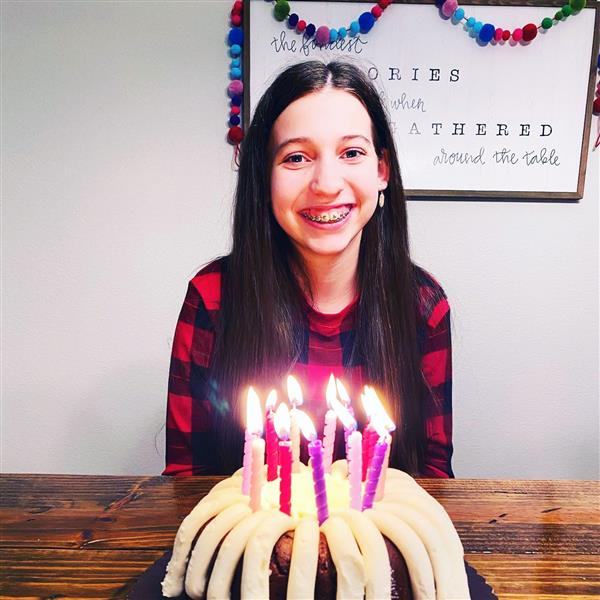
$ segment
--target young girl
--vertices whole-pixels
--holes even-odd
[[[320,429],[326,410],[325,392],[330,372],[342,379],[350,393],[357,418],[361,420],[360,392],[364,384],[376,386],[396,427],[389,465],[423,477],[452,477],[450,308],[439,284],[409,258],[406,206],[394,142],[378,92],[358,68],[345,63],[312,61],[294,65],[280,74],[261,98],[241,148],[241,161],[235,200],[232,253],[208,265],[191,280],[175,333],[169,381],[165,475],[230,474],[242,465],[245,394],[249,384],[258,389],[263,401],[271,387],[279,388],[279,400],[286,400],[285,375],[294,374],[304,389],[304,409]]]

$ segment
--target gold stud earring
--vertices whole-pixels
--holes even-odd
[[[383,208],[385,202],[385,198],[383,190],[380,190],[379,192],[378,203],[380,208]]]

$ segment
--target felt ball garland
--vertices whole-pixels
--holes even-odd
[[[230,113],[228,121],[229,127],[227,137],[228,142],[234,145],[238,144],[242,141],[244,134],[241,125],[241,107],[243,96],[243,89],[241,55],[244,43],[244,35],[242,27],[243,17],[243,4],[242,0],[236,0],[233,4],[230,15],[231,28],[227,37],[227,41],[231,58],[229,74],[231,81],[227,89],[228,94],[230,98]]]
[[[336,28],[331,28],[325,25],[316,25],[300,18],[298,14],[291,12],[289,0],[274,0],[273,17],[280,22],[286,21],[289,28],[309,39],[313,39],[316,44],[320,46],[335,42],[348,36],[354,37],[360,33],[365,34],[369,32],[393,0],[380,0],[368,11],[364,12],[347,26]]]
[[[463,8],[458,6],[458,0],[436,0],[436,5],[440,9],[441,15],[456,24],[464,22],[467,30],[480,44],[486,45],[492,41],[498,43],[510,41],[528,43],[536,38],[539,30],[547,31],[557,23],[576,13],[580,12],[586,5],[586,0],[570,0],[558,11],[551,17],[545,17],[539,25],[529,23],[512,31],[495,26],[489,23],[484,24],[473,17],[467,17]]]

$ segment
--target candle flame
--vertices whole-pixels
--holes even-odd
[[[273,421],[275,430],[280,440],[289,440],[291,426],[289,409],[285,403],[281,403],[275,412]]]
[[[317,437],[316,430],[312,421],[308,415],[302,410],[296,409],[295,413],[295,417],[302,433],[305,438],[309,441],[314,441]]]
[[[374,411],[374,407],[373,400],[371,396],[367,394],[367,390],[368,386],[365,386],[364,394],[361,394],[361,400],[366,416],[370,420],[372,416]]]
[[[345,429],[355,431],[357,426],[356,420],[346,406],[345,406],[338,400],[334,398],[331,409],[335,411],[336,415],[342,423]]]
[[[326,391],[326,399],[328,407],[332,410],[332,402],[337,400],[336,389],[336,384],[335,379],[333,373],[331,373],[330,376]]]
[[[275,389],[274,389],[269,392],[269,393],[266,400],[265,405],[266,410],[274,410],[277,400],[277,393]]]
[[[340,380],[336,378],[338,396],[343,404],[347,407],[349,407],[351,403],[351,400],[347,391],[345,387]]]
[[[251,385],[248,389],[246,411],[247,411],[246,428],[251,434],[261,436],[263,431],[262,414],[259,397]]]
[[[375,430],[379,437],[379,441],[380,443],[386,439],[389,435],[389,431],[386,426],[383,413],[376,412],[373,416],[371,420],[371,425]]]
[[[299,384],[297,380],[290,374],[287,379],[287,386],[288,396],[289,400],[293,407],[299,406],[303,404],[303,398],[301,389]]]
[[[371,408],[371,412],[370,416],[372,423],[375,418],[375,414],[381,417],[383,427],[389,432],[395,431],[396,427],[394,423],[389,416],[375,391],[371,386],[365,386],[365,395],[368,396]]]

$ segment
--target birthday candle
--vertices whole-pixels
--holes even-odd
[[[386,452],[387,452],[388,444],[385,438],[380,438],[378,442],[375,444],[373,457],[369,466],[362,504],[362,510],[366,510],[372,508]]]
[[[354,418],[354,412],[353,408],[351,404],[351,400],[344,386],[340,380],[336,378],[336,385],[339,399],[352,416]],[[348,454],[348,437],[351,432],[344,428],[344,438],[345,442],[346,454]]]
[[[265,448],[265,441],[261,438],[256,438],[252,440],[252,467],[250,489],[250,502],[249,504],[252,511],[257,512],[261,507],[261,498],[263,471]]]
[[[302,392],[299,384],[295,378],[290,375],[287,379],[288,398],[292,406],[290,413],[291,423],[292,466],[292,472],[300,472],[300,430],[297,421],[297,407],[303,404]]]
[[[332,398],[335,399],[336,395],[336,389],[334,376],[331,374],[327,388],[326,395],[327,403],[329,408],[325,415],[325,420],[323,438],[323,444],[324,466],[325,472],[330,472],[333,457],[337,420],[336,414],[332,409]]]
[[[274,425],[277,435],[281,440],[279,443],[279,463],[280,471],[279,475],[280,479],[280,511],[291,516],[291,476],[292,455],[291,442],[289,441],[290,427],[290,417],[288,407],[284,404],[280,404],[275,413],[274,418]]]
[[[390,452],[391,444],[391,438],[389,435],[387,438],[387,444],[388,444],[382,467],[382,471],[379,480],[375,496],[375,501],[381,501],[384,495],[387,475],[387,471],[389,463]]]
[[[242,493],[246,495],[250,494],[252,466],[252,443],[254,439],[259,438],[262,434],[262,425],[260,401],[254,389],[250,386],[247,393],[246,422],[245,438],[243,462],[242,479]]]
[[[297,420],[302,433],[308,441],[308,450],[311,461],[316,506],[319,525],[328,519],[328,509],[327,494],[323,461],[323,449],[321,441],[317,437],[316,431],[309,417],[302,410],[297,410]]]
[[[358,510],[362,508],[361,502],[362,482],[362,436],[360,432],[356,430],[349,434],[347,447],[348,475],[350,487],[350,508]]]
[[[273,389],[269,394],[266,401],[266,443],[267,465],[267,480],[270,481],[277,479],[278,461],[278,447],[279,441],[274,426],[274,410],[277,399],[277,393]]]
[[[356,420],[350,410],[335,398],[331,399],[331,406],[342,423],[345,431],[348,435],[346,454],[348,465],[348,477],[350,485],[350,507],[361,511],[362,457],[362,435],[356,430],[357,426]]]

